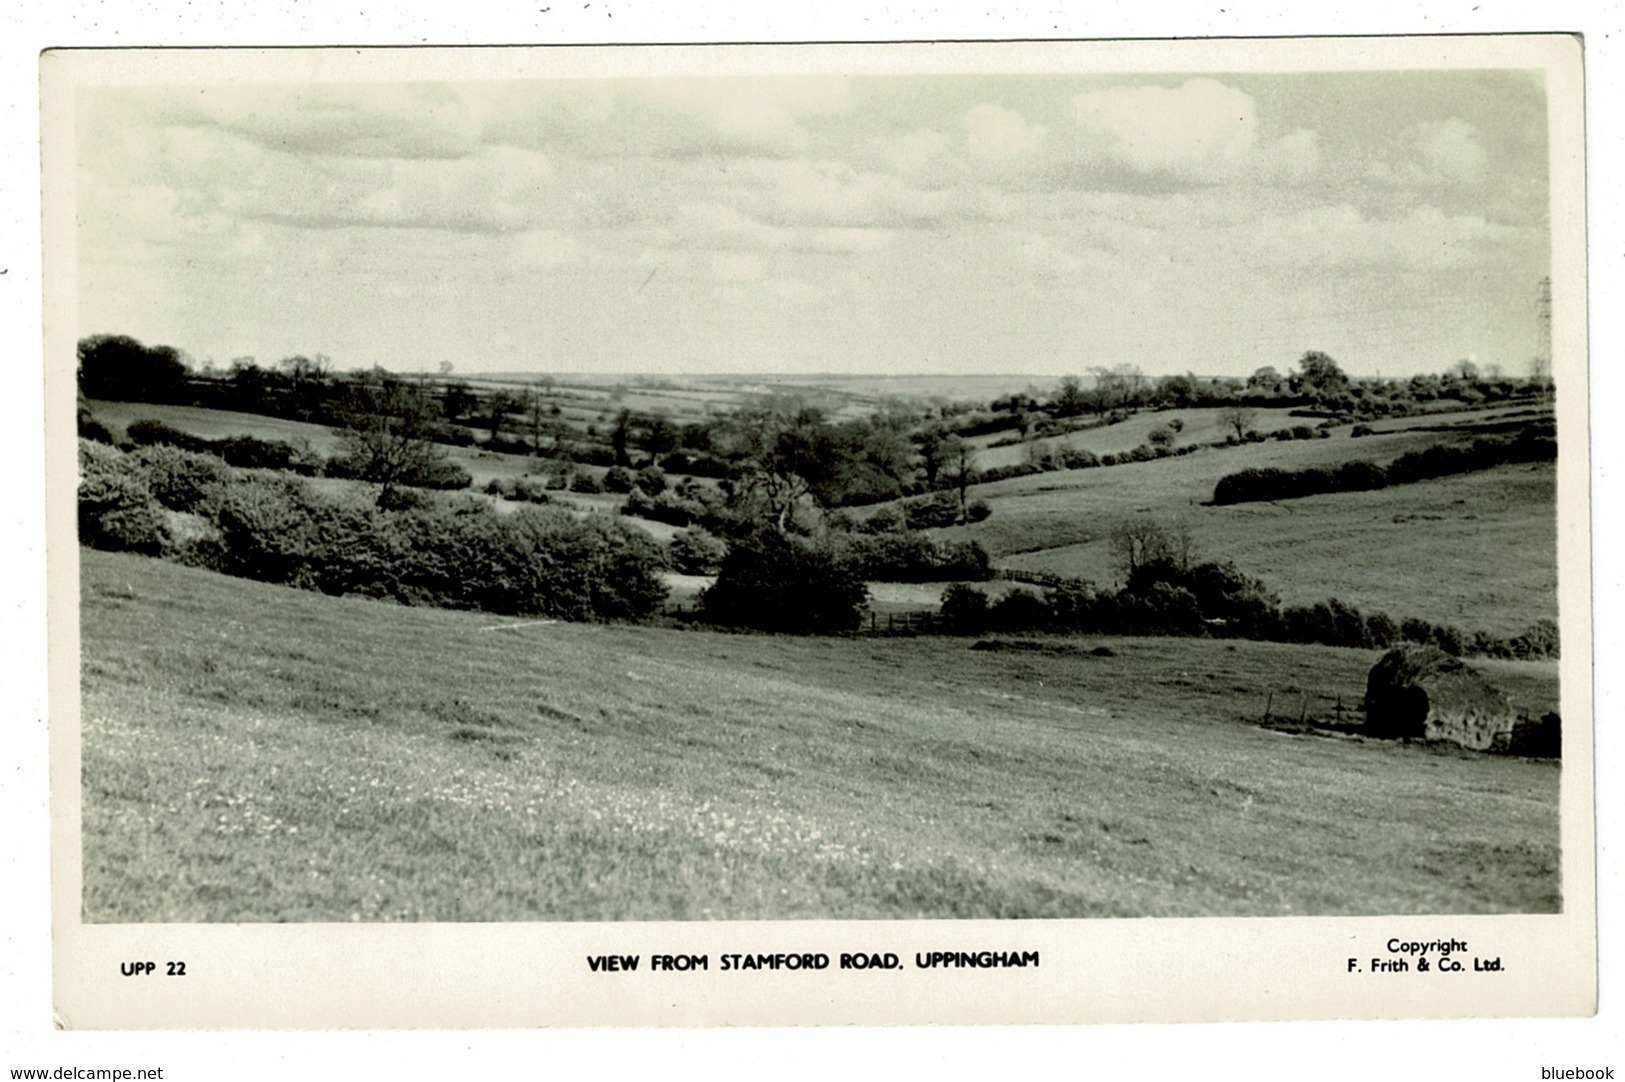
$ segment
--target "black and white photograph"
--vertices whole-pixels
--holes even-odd
[[[1230,43],[1223,49],[1004,46],[947,55],[898,46],[566,51],[63,52],[44,56],[48,310],[54,654],[73,713],[52,720],[57,809],[56,911],[80,940],[180,926],[340,936],[348,925],[565,936],[572,981],[706,982],[865,982],[858,1003],[973,969],[1013,990],[1031,967],[1055,983],[1067,940],[1219,934],[1255,917],[1310,940],[1325,917],[1359,931],[1314,964],[1351,1014],[1433,1014],[1417,966],[1466,966],[1441,1013],[1494,1013],[1495,972],[1527,955],[1583,959],[1552,1013],[1590,1011],[1594,990],[1585,302],[1579,44],[1540,35],[1482,40]],[[1222,990],[1168,1011],[1222,1017]],[[1090,1021],[1087,995],[1053,1009]]]

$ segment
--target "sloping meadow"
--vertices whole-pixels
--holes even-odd
[[[1033,651],[974,651],[964,639],[813,639],[525,620],[322,596],[138,556],[82,549],[84,916],[93,921],[540,920],[874,917],[1047,917],[1553,911],[1559,908],[1558,764],[1271,731],[1256,725],[1266,703],[1335,694],[1357,703],[1371,651],[1209,640],[1114,640],[1110,657],[1057,641]],[[1519,664],[1513,687],[1532,710],[1556,698],[1551,668]]]

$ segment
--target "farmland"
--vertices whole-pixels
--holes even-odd
[[[1287,604],[1309,603],[1335,596],[1364,608],[1508,635],[1556,614],[1556,506],[1554,472],[1549,465],[1511,466],[1389,490],[1321,495],[1278,503],[1209,506],[1215,483],[1225,474],[1248,468],[1329,465],[1350,461],[1385,462],[1485,424],[1530,412],[1503,408],[1422,414],[1383,422],[1374,435],[1351,440],[1344,424],[1329,439],[1268,441],[1232,447],[1206,447],[1193,454],[1102,469],[1060,470],[972,486],[971,495],[987,501],[993,513],[986,521],[933,532],[945,540],[975,540],[986,548],[997,567],[1078,577],[1102,584],[1120,584],[1122,572],[1109,540],[1112,527],[1124,519],[1151,515],[1189,528],[1199,559],[1228,561],[1269,584]],[[150,417],[209,439],[241,434],[296,441],[330,454],[337,441],[328,427],[235,412],[162,404],[95,402],[96,415],[118,427]],[[1142,444],[1153,426],[1180,421],[1180,444],[1223,439],[1217,409],[1149,411],[1119,422],[1037,442],[1114,453]],[[536,476],[544,461],[471,447],[447,449],[451,459],[469,472],[477,490],[491,480]],[[627,391],[703,398],[709,411],[731,408],[743,402],[733,384]],[[879,610],[933,608],[942,584],[930,588],[880,589]],[[625,502],[620,496],[557,492],[554,501],[580,511],[612,513]],[[978,464],[990,466],[1021,460],[1026,444],[978,451]],[[1284,410],[1258,411],[1256,429],[1270,432],[1297,422]],[[670,525],[633,517],[629,521],[665,543],[676,530]],[[677,599],[690,600],[698,586],[686,583]],[[324,479],[316,484],[343,489],[351,483]]]
[[[1122,588],[1126,570],[1112,533],[1126,521],[1152,521],[1186,533],[1189,561],[1228,561],[1288,605],[1336,602],[1449,626],[1427,630],[1502,659],[1480,662],[1526,717],[1557,710],[1557,671],[1548,646],[1504,647],[1556,609],[1555,486],[1551,461],[1519,461],[1373,489],[1215,506],[1215,484],[1236,471],[1392,463],[1400,456],[1546,423],[1547,409],[1529,397],[1485,408],[1413,403],[1357,431],[1347,417],[1310,426],[1297,406],[1251,410],[1244,441],[1220,406],[1126,406],[1067,413],[1060,402],[945,403],[932,381],[470,380],[456,403],[449,382],[425,402],[475,446],[441,446],[480,488],[525,479],[526,495],[574,514],[498,497],[419,493],[407,508],[384,507],[377,481],[330,471],[287,488],[267,469],[228,470],[202,450],[93,448],[89,541],[121,552],[81,548],[84,909],[87,921],[294,921],[1069,917],[1559,911],[1558,763],[1363,739],[1352,726],[1381,637],[1356,613],[1353,637],[1270,641],[1102,636],[1099,629],[1218,635],[1229,621],[1134,625],[1146,599],[1120,591],[1128,624],[1005,619],[1035,597],[1011,580],[978,585],[991,637],[910,633],[943,599],[943,567],[1059,575]],[[714,552],[971,552],[981,563],[877,562],[867,589],[854,576],[841,636],[729,633],[702,593],[725,573],[676,560],[681,523],[618,515],[633,498],[648,515],[711,514]],[[253,436],[343,455],[335,428],[249,412],[92,399],[88,411],[118,434],[149,417],[195,437]],[[795,612],[769,574],[733,594],[771,619]],[[640,488],[601,492],[611,462]],[[949,517],[910,527],[913,514],[935,506]],[[625,563],[587,564],[598,551],[622,553]],[[1277,639],[1293,627],[1270,600]]]
[[[942,536],[980,541],[999,566],[1080,577],[1105,584],[1120,580],[1122,571],[1110,545],[1110,530],[1120,520],[1149,514],[1188,526],[1200,559],[1227,560],[1270,584],[1289,605],[1335,596],[1400,617],[1412,616],[1507,633],[1556,615],[1556,478],[1551,465],[1509,466],[1379,491],[1326,494],[1276,503],[1209,506],[1215,482],[1226,473],[1260,465],[1297,468],[1351,461],[1384,462],[1439,440],[1418,421],[1374,437],[1260,443],[1111,468],[1051,472],[977,487],[994,512],[985,522],[942,531]]]
[[[812,639],[521,621],[308,594],[128,555],[82,550],[84,903],[87,921],[448,920],[865,917],[1011,917],[1546,912],[1558,910],[1557,764],[1266,730],[1258,726],[1264,691],[1329,710],[1320,694],[1358,700],[1371,651],[1208,640],[1114,640],[1108,658],[1054,642],[1047,651],[974,651],[965,639]],[[1496,674],[1527,710],[1551,708],[1557,685],[1550,663],[1501,663]]]

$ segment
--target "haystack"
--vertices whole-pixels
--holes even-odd
[[[1365,701],[1366,732],[1382,738],[1442,740],[1477,750],[1507,750],[1521,719],[1506,695],[1482,675],[1458,659],[1431,645],[1404,644],[1387,652],[1369,671]]]

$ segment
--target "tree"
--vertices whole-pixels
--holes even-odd
[[[961,523],[967,522],[969,518],[968,489],[974,482],[976,474],[976,456],[974,446],[961,437],[953,435],[946,442],[946,458],[950,477],[958,497]]]
[[[1088,408],[1089,402],[1082,387],[1081,381],[1076,375],[1068,375],[1062,379],[1061,383],[1051,404],[1052,411],[1056,417],[1068,417],[1082,414]]]
[[[454,421],[472,412],[477,407],[477,399],[468,383],[462,379],[445,382],[442,389],[442,414],[447,421]]]
[[[832,505],[840,470],[836,436],[819,409],[800,405],[792,400],[736,413],[731,419],[727,434],[728,454],[738,469],[735,488],[735,505],[749,514],[749,505],[757,502],[766,518],[782,533],[794,527],[798,507],[808,500],[826,508]]]
[[[826,545],[791,536],[771,528],[763,528],[730,542],[715,584],[701,595],[701,608],[707,619],[725,625],[795,633],[828,633],[854,630],[859,625],[868,590],[848,562],[842,559]]]
[[[318,354],[313,357],[298,355],[282,359],[278,366],[287,379],[287,401],[295,416],[302,420],[310,420],[323,409],[327,401],[331,361],[326,355]]]
[[[148,347],[132,337],[121,335],[95,335],[79,340],[77,348],[79,386],[88,398],[125,401],[170,402],[179,400],[184,390],[187,371],[179,349],[164,345]]]
[[[340,457],[346,471],[359,479],[381,485],[377,506],[391,507],[398,486],[430,478],[450,466],[444,448],[432,442],[440,410],[424,386],[408,382],[380,367],[353,377],[339,409],[340,424],[334,428],[343,450]]]
[[[912,438],[920,457],[919,469],[923,475],[924,484],[927,489],[935,488],[945,460],[945,446],[946,432],[935,425],[930,425],[913,434]]]
[[[1309,351],[1298,361],[1298,371],[1291,376],[1289,382],[1293,391],[1319,399],[1340,397],[1348,393],[1348,379],[1334,360],[1327,354],[1317,351]]]
[[[1189,526],[1181,522],[1166,523],[1150,517],[1138,517],[1121,520],[1111,528],[1109,540],[1120,571],[1127,582],[1139,568],[1154,561],[1165,560],[1182,569],[1189,566],[1194,552],[1194,542]]]
[[[1233,430],[1238,441],[1245,440],[1248,433],[1252,430],[1257,418],[1257,410],[1238,402],[1225,406],[1220,410],[1219,419],[1224,426]]]

